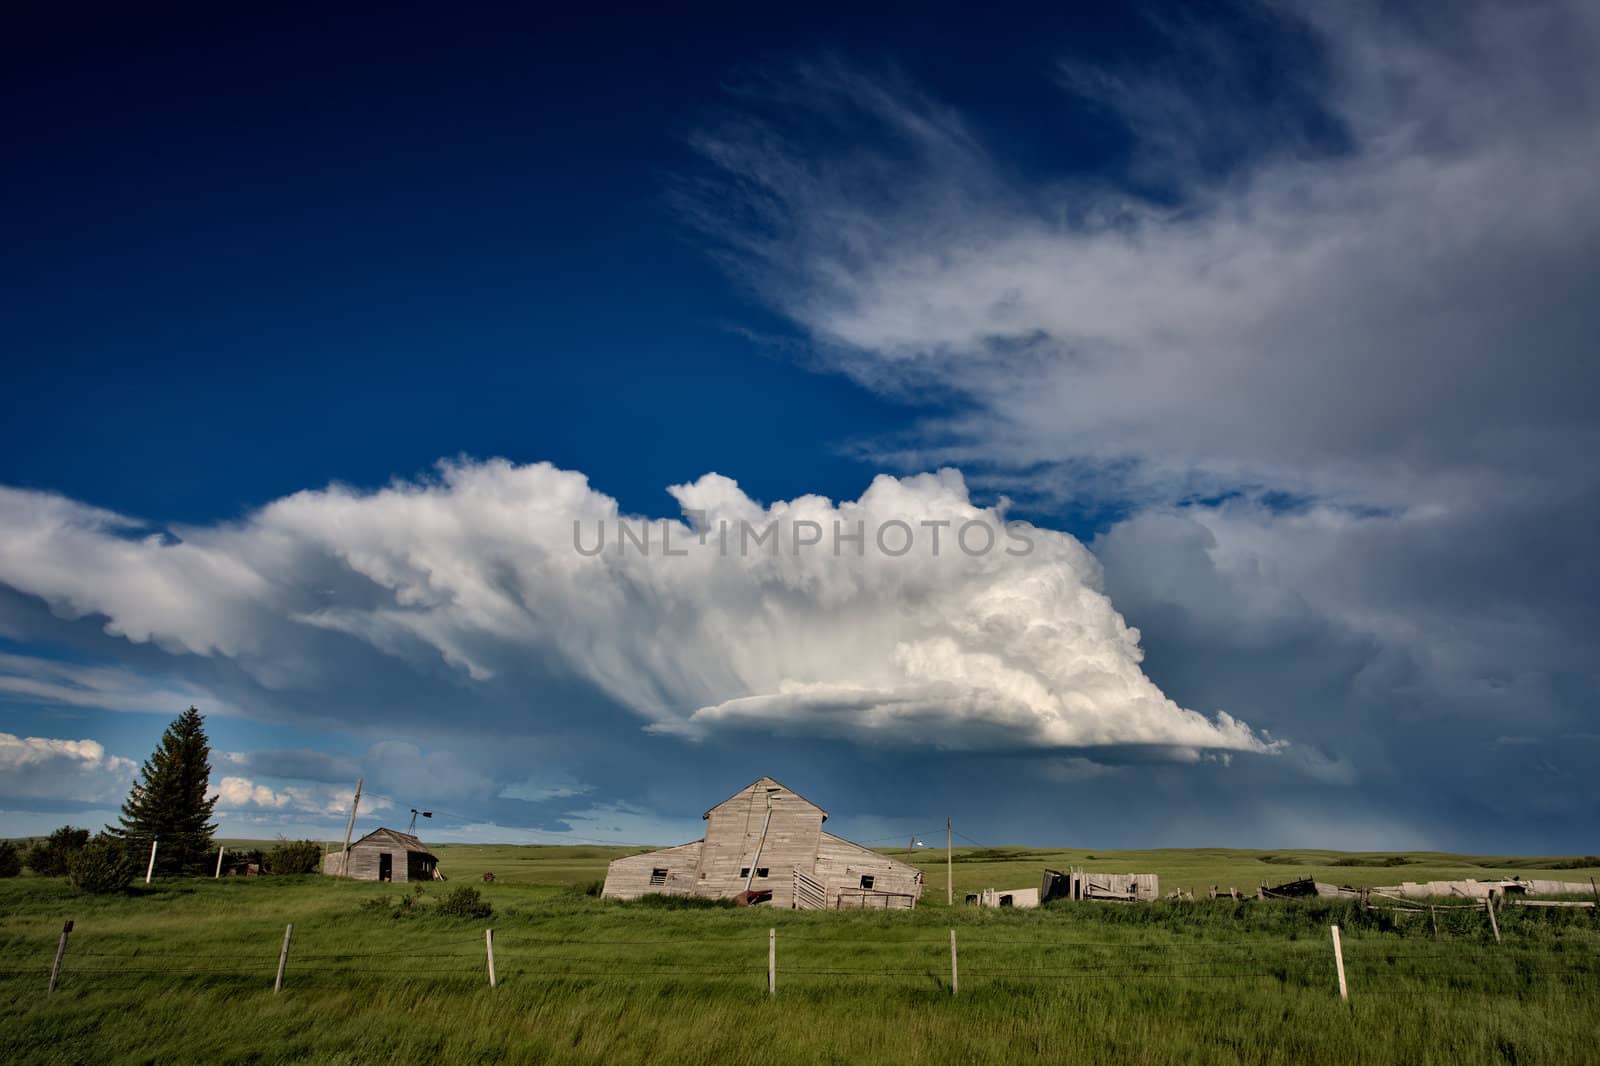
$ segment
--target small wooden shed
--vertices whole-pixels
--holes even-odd
[[[435,856],[415,836],[380,827],[351,844],[348,853],[348,870],[345,866],[345,853],[337,850],[324,857],[323,873],[335,876],[346,876],[358,880],[398,883],[420,881],[444,880]]]

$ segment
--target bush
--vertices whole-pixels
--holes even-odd
[[[73,854],[69,869],[70,881],[77,890],[93,894],[111,894],[123,892],[127,889],[135,874],[134,865],[129,859],[120,841],[101,835]]]
[[[482,897],[477,888],[463,885],[456,888],[439,900],[435,910],[442,915],[452,917],[486,919],[493,915],[493,905]]]
[[[26,861],[30,869],[42,876],[67,876],[74,856],[88,844],[90,836],[89,830],[68,825],[57,829],[45,840],[29,850]]]
[[[733,899],[661,894],[648,894],[623,905],[670,910],[681,910],[735,908],[739,904]]]
[[[0,878],[8,878],[18,876],[21,870],[21,857],[18,849],[15,844],[9,841],[0,841]]]
[[[265,856],[264,869],[271,874],[305,874],[318,872],[321,867],[323,852],[321,844],[311,840],[291,841],[283,839]]]

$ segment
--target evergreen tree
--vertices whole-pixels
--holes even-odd
[[[158,841],[156,870],[164,875],[198,871],[212,850],[212,835],[218,826],[209,821],[218,797],[207,798],[210,774],[208,739],[203,727],[203,716],[192,706],[169,725],[156,751],[146,760],[128,798],[122,806],[119,827],[108,827],[107,832],[126,843],[134,859],[147,855],[151,840]]]

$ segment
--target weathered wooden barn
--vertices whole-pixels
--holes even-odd
[[[1067,873],[1046,869],[1038,898],[1043,902],[1057,899],[1150,902],[1159,898],[1159,879],[1157,874],[1126,874],[1087,872],[1080,868],[1074,868]]]
[[[821,830],[828,813],[771,778],[763,777],[705,813],[706,835],[701,841],[611,861],[601,895],[609,899],[636,899],[647,894],[671,894],[715,898],[734,898],[788,909],[913,908],[920,897],[924,881],[920,870]]]
[[[404,882],[444,880],[434,856],[417,837],[386,828],[380,828],[351,843],[348,854],[348,872],[345,868],[345,852],[334,851],[323,858],[323,873],[360,880],[400,883]]]

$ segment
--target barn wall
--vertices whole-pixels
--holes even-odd
[[[352,845],[349,852],[349,877],[356,880],[377,881],[379,874],[379,855],[386,852],[392,855],[392,872],[391,883],[406,883],[409,879],[409,868],[414,860],[407,858],[412,854],[400,845],[385,841],[362,845]],[[323,869],[325,873],[339,875],[342,852],[336,851],[325,857]]]
[[[814,875],[825,887],[828,908],[838,907],[841,895],[853,896],[860,892],[862,875],[873,877],[873,892],[910,895],[913,903],[921,897],[923,875],[916,867],[894,860],[844,839],[827,833],[820,833]]]
[[[768,877],[751,879],[752,889],[772,891],[772,906],[789,909],[793,898],[793,873],[797,868],[808,875],[812,871],[824,815],[821,809],[772,781],[764,778],[708,812],[706,834],[697,872],[695,894],[711,897],[732,897],[744,889],[745,878],[740,875],[741,868],[767,868]],[[769,800],[772,807],[770,821],[767,816]]]
[[[652,893],[687,895],[695,894],[697,869],[702,845],[698,841],[676,847],[613,860],[608,866],[601,897],[615,899],[636,899]],[[652,870],[665,867],[668,873],[665,885],[655,886],[650,884]]]

